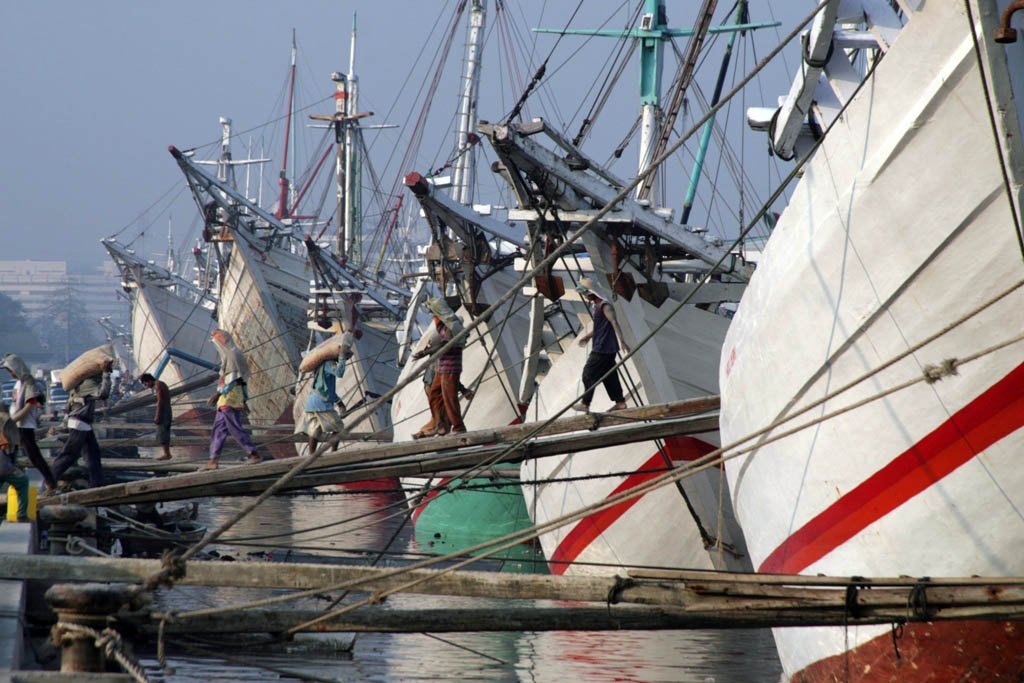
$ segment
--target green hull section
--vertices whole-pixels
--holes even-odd
[[[417,544],[425,551],[440,554],[457,552],[529,527],[531,523],[518,480],[482,478],[468,480],[466,487],[451,492],[445,491],[431,497],[416,519],[414,533]],[[502,561],[502,571],[517,573],[548,573],[547,564],[537,543],[516,545],[489,557]],[[449,486],[461,486],[465,480],[452,479]]]

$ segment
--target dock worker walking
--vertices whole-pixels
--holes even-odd
[[[30,499],[28,478],[22,470],[16,466],[15,460],[20,438],[20,430],[15,421],[9,413],[7,404],[0,402],[0,483],[8,484],[14,487],[17,497],[17,507],[16,518],[17,522],[29,522],[28,504]]]
[[[21,446],[32,465],[39,471],[44,480],[44,485],[47,492],[54,490],[57,485],[49,464],[42,454],[36,442],[35,431],[39,426],[39,418],[43,411],[45,403],[45,390],[33,376],[27,365],[18,355],[8,353],[4,356],[2,366],[17,380],[13,390],[13,399],[10,408],[10,414],[18,429]]]
[[[466,428],[463,422],[459,400],[462,366],[463,344],[459,343],[441,355],[436,362],[435,375],[427,392],[432,420],[412,436],[414,438],[443,435],[449,432],[453,434],[466,433]],[[413,354],[412,358],[417,359],[429,355],[446,344],[463,330],[462,322],[442,298],[432,297],[425,302],[427,307],[434,315],[435,334],[426,347]]]
[[[590,303],[592,322],[590,330],[579,338],[577,342],[579,346],[584,346],[593,338],[593,344],[582,373],[582,381],[585,389],[580,401],[572,407],[579,412],[589,412],[595,388],[599,380],[615,366],[617,353],[621,351],[628,354],[629,350],[623,339],[612,305],[593,290],[589,278],[582,278],[576,288],[583,298]],[[625,398],[617,372],[611,372],[602,382],[609,397],[614,403],[610,410],[621,410],[626,407]]]
[[[210,334],[220,357],[220,369],[216,390],[209,400],[209,405],[216,405],[217,409],[211,437],[209,461],[201,468],[205,470],[217,469],[220,455],[229,433],[249,455],[246,462],[254,464],[262,461],[250,434],[242,424],[241,416],[246,407],[248,397],[246,384],[250,374],[248,365],[242,352],[235,344],[230,334],[223,329],[216,329]]]
[[[111,389],[111,372],[114,360],[108,359],[102,363],[100,372],[89,376],[70,391],[67,405],[69,436],[63,447],[53,461],[52,472],[55,479],[59,481],[65,472],[78,461],[84,451],[90,487],[103,486],[103,474],[100,456],[100,447],[93,430],[96,403],[109,397]]]
[[[302,424],[296,426],[296,431],[304,432],[308,437],[309,455],[315,453],[319,440],[329,435],[342,432],[344,427],[341,417],[337,411],[337,407],[340,402],[336,389],[337,380],[345,374],[347,361],[353,357],[354,335],[347,331],[342,337],[337,358],[323,361],[313,372],[312,385],[305,402]]]
[[[155,460],[171,460],[170,445],[170,437],[172,421],[172,413],[170,403],[170,392],[166,383],[156,379],[151,373],[143,373],[138,380],[148,389],[153,389],[156,399],[156,408],[153,422],[157,427],[157,439],[162,448],[162,454]]]

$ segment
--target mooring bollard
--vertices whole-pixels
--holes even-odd
[[[103,672],[105,668],[105,644],[117,639],[116,634],[104,633],[108,617],[116,613],[129,602],[134,591],[134,587],[122,584],[83,583],[79,584],[55,584],[45,592],[45,600],[57,615],[58,621],[51,631],[53,642],[61,648],[61,672]]]
[[[88,509],[80,505],[48,505],[41,508],[39,512],[39,520],[48,525],[49,555],[68,555],[68,538],[73,535],[81,533],[80,525],[88,518]]]

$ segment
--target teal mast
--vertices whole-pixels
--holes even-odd
[[[714,115],[705,123],[702,133],[683,206],[680,221],[685,226],[688,222],[696,192],[702,173],[702,169],[713,130],[715,121]],[[733,47],[737,33],[745,33],[745,31],[735,31],[730,34],[710,105],[711,108],[718,104],[731,58]],[[748,20],[748,9],[746,0],[739,0],[736,9],[736,26],[742,25]]]
[[[664,0],[644,0],[643,12],[638,26],[626,30],[606,29],[595,30],[583,29],[533,29],[537,32],[621,38],[635,38],[639,41],[640,69],[641,134],[638,172],[642,172],[648,167],[660,133],[661,107],[661,82],[665,41],[678,37],[688,37],[694,35],[696,28],[676,29],[668,27]],[[739,23],[729,26],[714,26],[708,28],[707,34],[732,33],[779,25],[775,23]]]

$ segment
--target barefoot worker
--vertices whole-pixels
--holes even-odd
[[[354,335],[349,331],[340,336],[340,343],[333,338],[325,342],[324,346],[333,356],[333,349],[337,348],[337,356],[321,360],[320,346],[312,353],[319,362],[312,371],[313,376],[309,393],[305,400],[302,420],[295,427],[296,433],[305,433],[308,437],[308,454],[315,454],[319,441],[344,431],[344,426],[338,409],[345,410],[337,393],[336,384],[338,379],[344,376],[348,362],[353,356]],[[304,368],[300,364],[300,371]]]
[[[157,439],[162,448],[162,454],[155,460],[171,460],[170,445],[170,438],[172,419],[172,413],[170,405],[170,392],[166,383],[157,379],[149,373],[143,373],[138,380],[148,389],[152,389],[156,397],[156,408],[153,422],[157,427]]]
[[[443,435],[447,433],[458,434],[466,432],[459,401],[461,382],[463,343],[458,343],[435,360],[434,377],[428,389],[428,397],[431,413],[431,421],[414,434],[413,438]],[[421,358],[440,348],[463,330],[463,323],[442,298],[432,297],[426,301],[426,306],[434,316],[433,320],[435,331],[425,346],[411,356],[415,359]]]
[[[210,451],[210,459],[201,469],[217,469],[220,455],[229,433],[249,455],[246,462],[254,464],[262,461],[250,434],[242,424],[241,415],[246,408],[247,394],[246,383],[249,377],[249,368],[244,356],[227,331],[220,329],[216,329],[210,334],[221,360],[216,392],[210,397],[209,404],[218,407],[211,436]]]

